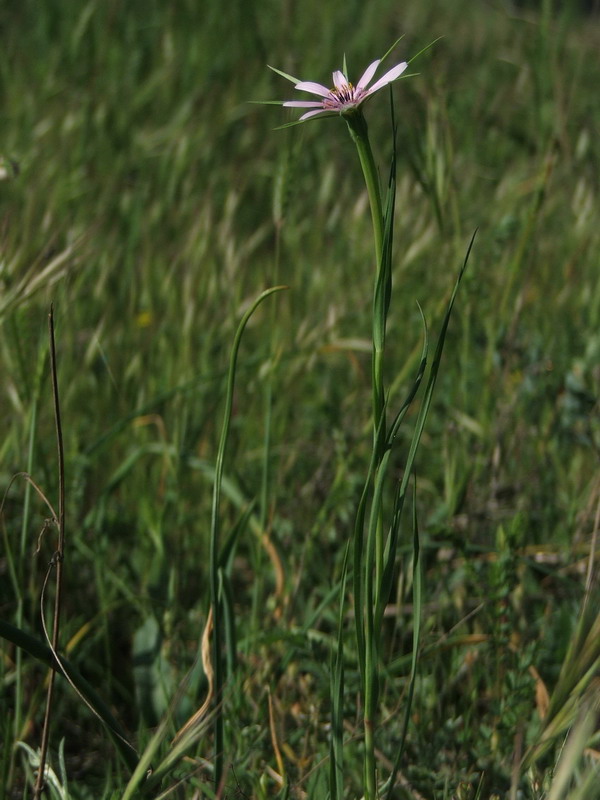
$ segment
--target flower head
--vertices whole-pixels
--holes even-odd
[[[282,104],[287,107],[304,108],[312,109],[300,117],[300,122],[318,115],[335,113],[345,115],[353,113],[371,96],[380,89],[399,78],[407,67],[407,62],[402,62],[388,71],[369,88],[368,87],[382,59],[378,59],[370,64],[356,85],[351,84],[346,75],[340,70],[333,71],[333,80],[334,88],[330,89],[320,84],[309,81],[295,82],[295,88],[300,91],[304,91],[319,96],[321,100],[296,100],[286,101]],[[277,70],[281,74],[288,79],[292,78]]]

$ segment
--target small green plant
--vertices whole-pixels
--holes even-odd
[[[333,73],[333,89],[308,81],[300,81],[278,70],[279,74],[295,83],[295,89],[319,96],[319,100],[284,101],[283,106],[306,109],[299,122],[325,116],[339,116],[345,121],[357,151],[370,204],[376,264],[372,311],[372,414],[373,446],[369,469],[356,515],[352,542],[344,560],[341,582],[342,608],[344,602],[348,554],[352,554],[352,586],[354,601],[356,648],[360,670],[364,745],[364,800],[376,800],[383,793],[390,799],[403,750],[415,681],[422,599],[419,554],[419,540],[416,516],[413,521],[413,571],[414,597],[413,652],[410,687],[405,710],[403,731],[385,789],[379,785],[380,770],[376,756],[376,733],[385,672],[383,622],[385,610],[390,601],[397,562],[397,552],[402,514],[420,440],[432,399],[447,329],[458,286],[467,262],[472,242],[447,308],[430,369],[425,392],[401,478],[394,483],[389,473],[400,427],[416,395],[425,374],[429,351],[426,325],[419,369],[406,399],[392,418],[388,420],[390,399],[384,385],[387,318],[390,310],[394,256],[394,223],[396,207],[396,167],[395,146],[385,198],[371,146],[363,105],[376,92],[400,78],[408,67],[407,61],[396,65],[368,88],[382,60],[378,59],[370,64],[355,86],[348,80],[346,67]],[[342,729],[343,685],[343,621],[340,617],[335,657],[332,663],[332,737],[330,783],[331,796],[339,800],[343,797],[343,752]],[[386,492],[391,488],[393,500],[390,512],[386,512]],[[396,128],[392,105],[392,136],[395,144]]]

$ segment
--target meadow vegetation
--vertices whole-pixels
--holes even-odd
[[[56,509],[59,491],[47,321],[53,303],[65,462],[65,546],[60,651],[73,667],[77,692],[61,673],[56,680],[48,760],[57,781],[47,789],[56,798],[199,797],[362,798],[363,730],[351,580],[342,585],[343,564],[371,454],[371,336],[373,249],[368,202],[352,142],[340,120],[328,119],[275,131],[299,114],[249,100],[292,99],[295,90],[266,65],[325,84],[345,57],[354,76],[402,35],[391,63],[410,58],[441,36],[394,86],[398,162],[392,287],[385,368],[390,407],[400,407],[420,364],[425,314],[433,347],[473,231],[479,230],[456,300],[395,557],[393,591],[382,621],[381,680],[375,741],[382,786],[404,740],[397,777],[381,796],[400,800],[597,799],[600,634],[596,574],[600,500],[600,307],[599,144],[600,17],[582,15],[574,2],[511,6],[508,2],[348,0],[198,2],[23,0],[0,7],[2,105],[0,113],[0,488],[4,497],[0,559],[0,800],[31,796],[43,720],[49,660],[40,620],[42,585],[57,543],[48,508],[20,473],[27,472]],[[232,344],[241,318],[265,289],[282,284],[290,288],[267,298],[250,318],[239,347],[219,510],[226,680],[222,703],[176,738],[210,689],[200,653],[210,605],[211,508]],[[365,110],[383,183],[392,153],[388,98],[383,91]],[[423,390],[400,428],[391,474],[401,479]],[[214,788],[216,711],[224,719],[223,784]],[[81,699],[102,700],[130,749]],[[331,775],[332,741],[343,747],[342,786]],[[54,573],[45,592],[45,615],[51,628]],[[417,672],[411,681],[413,645],[419,627]],[[402,732],[409,693],[413,695],[405,742]],[[417,556],[423,592],[414,600]]]

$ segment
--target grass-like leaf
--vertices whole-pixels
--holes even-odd
[[[216,709],[214,725],[215,769],[215,786],[219,787],[222,775],[225,743],[224,739],[224,725],[221,707],[224,677],[222,648],[226,631],[222,612],[220,566],[221,557],[219,536],[220,530],[220,502],[223,478],[225,452],[228,439],[232,412],[237,360],[242,337],[248,321],[262,302],[271,295],[288,287],[278,286],[266,290],[256,299],[243,316],[236,331],[230,357],[222,427],[216,461],[211,520],[210,539],[210,583],[211,605],[213,616],[213,655],[214,685]]]
[[[36,638],[0,619],[0,636],[17,646],[42,663],[47,665],[60,674],[66,675],[69,681],[83,698],[88,706],[103,724],[118,752],[129,769],[135,770],[139,761],[139,757],[132,745],[128,741],[125,732],[101,697],[91,685],[67,659],[60,655],[60,663],[58,663],[50,648]]]

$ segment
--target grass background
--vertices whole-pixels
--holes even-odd
[[[234,487],[224,505],[222,525],[232,529],[255,500],[232,565],[239,665],[228,702],[229,796],[275,797],[281,768],[267,720],[269,690],[279,745],[293,796],[324,797],[329,713],[329,651],[335,639],[337,604],[331,601],[369,455],[371,243],[367,200],[350,138],[335,119],[275,132],[292,114],[246,101],[291,97],[290,87],[265,65],[325,83],[345,54],[353,77],[400,35],[399,61],[443,36],[395,89],[400,130],[395,271],[387,383],[400,398],[420,355],[419,300],[434,332],[474,228],[480,232],[452,321],[434,403],[418,460],[418,506],[425,571],[423,649],[400,797],[508,797],[515,752],[541,728],[539,691],[555,687],[579,613],[598,501],[600,307],[598,201],[598,104],[600,23],[569,3],[515,8],[501,2],[325,2],[142,3],[21,1],[1,5],[0,185],[0,482],[3,492],[15,472],[28,469],[50,499],[58,492],[45,318],[54,301],[67,469],[67,546],[63,641],[69,654],[142,748],[196,655],[208,608],[208,538],[213,467],[221,421],[229,349],[240,315],[263,288],[281,282],[292,289],[267,301],[252,321],[242,344],[226,475]],[[32,557],[47,511],[17,482],[5,502],[0,601],[3,618],[38,636],[41,580],[55,546],[50,532]],[[71,797],[119,797],[127,779],[98,723],[63,681],[58,692],[51,761],[62,736]],[[22,797],[27,768],[12,742],[39,743],[45,669],[5,644],[0,661],[3,755],[0,797]],[[408,535],[399,552],[398,593],[388,619],[389,671],[378,741],[384,761],[395,754],[412,637]],[[356,661],[347,653],[348,793],[361,793]],[[385,97],[367,108],[373,147],[384,175],[391,151]],[[200,705],[207,687],[198,667],[175,715],[179,725]],[[553,763],[552,756],[520,781],[524,797],[541,797]],[[182,797],[191,797],[199,774],[184,786]],[[211,759],[208,739],[199,752]]]

